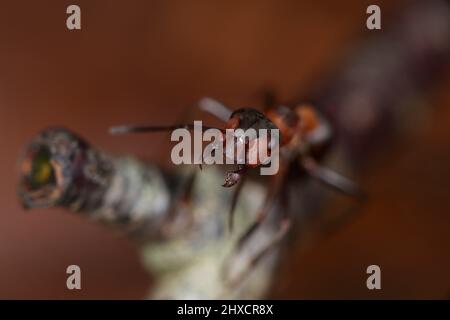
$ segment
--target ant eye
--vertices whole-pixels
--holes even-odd
[[[50,161],[51,157],[50,152],[47,148],[41,148],[34,156],[31,160],[32,162],[31,167],[31,171],[28,177],[29,187],[32,189],[37,189],[49,184],[55,183],[55,175],[53,167]]]

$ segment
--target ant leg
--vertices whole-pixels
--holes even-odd
[[[263,258],[269,255],[272,251],[276,249],[282,240],[283,240],[290,229],[292,223],[289,208],[288,186],[284,180],[280,189],[281,193],[282,200],[280,204],[281,208],[279,209],[283,216],[280,223],[278,230],[276,232],[266,245],[258,252],[254,256],[249,258],[249,260],[244,269],[238,276],[233,279],[229,279],[226,273],[227,269],[225,269],[224,276],[227,282],[227,286],[232,289],[237,287],[254,269]],[[231,258],[228,263],[233,260]],[[224,266],[227,268],[227,265]]]
[[[310,176],[316,179],[342,193],[360,200],[364,200],[366,196],[359,186],[358,186],[353,182],[345,177],[331,170],[321,166],[311,157],[305,157],[300,160],[301,165]]]
[[[187,175],[182,181],[174,200],[174,204],[168,213],[166,217],[166,222],[164,225],[168,226],[164,229],[165,235],[173,235],[176,231],[177,227],[170,228],[179,215],[186,214],[186,223],[183,225],[190,225],[193,221],[192,200],[194,187],[197,176],[198,170],[190,170]],[[177,122],[183,122],[192,119],[192,115],[194,108],[193,104],[183,111]],[[201,163],[198,165],[200,170],[202,170],[202,165]]]
[[[264,204],[263,209],[256,218],[256,220],[239,239],[233,252],[224,264],[224,268],[222,272],[224,278],[228,283],[227,285],[231,288],[235,287],[244,280],[247,276],[262,259],[275,249],[288,232],[291,226],[291,219],[289,215],[288,204],[289,199],[287,194],[286,194],[288,186],[286,183],[287,166],[285,165],[280,167],[280,171],[275,180],[274,183],[270,184]],[[267,215],[280,195],[281,192],[281,203],[283,216],[279,228],[265,246],[252,257],[251,256],[245,268],[236,278],[229,280],[229,270],[236,254],[242,250],[243,246],[264,220]]]
[[[244,280],[245,280],[263,258],[267,256],[276,249],[281,242],[283,240],[290,229],[292,223],[290,218],[284,218],[280,223],[279,228],[276,233],[270,241],[255,255],[249,259],[249,261],[242,272],[237,276],[233,279],[227,279],[227,286],[231,288],[236,288]]]
[[[269,185],[269,189],[266,195],[264,202],[263,209],[258,213],[254,222],[244,233],[239,239],[236,245],[235,251],[240,251],[246,242],[263,222],[269,213],[272,208],[273,204],[283,189],[284,184],[286,176],[288,169],[287,165],[280,165],[280,171],[274,178],[275,181]]]
[[[229,227],[230,233],[231,233],[233,229],[234,217],[235,209],[243,186],[245,182],[245,175],[243,175],[241,179],[238,183],[238,184],[233,193],[231,203],[229,214]]]
[[[300,161],[302,166],[310,176],[316,179],[340,192],[357,200],[356,205],[351,206],[331,222],[324,227],[320,228],[322,233],[326,234],[330,234],[337,230],[342,226],[349,223],[357,214],[361,212],[361,207],[367,199],[366,194],[355,183],[331,170],[320,166],[315,160],[310,157],[306,157]]]

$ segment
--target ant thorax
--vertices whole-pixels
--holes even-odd
[[[297,133],[298,130],[299,118],[295,112],[290,108],[283,105],[276,106],[278,107],[267,109],[266,114],[267,118],[271,120],[279,129],[282,137],[281,144],[284,145],[291,144],[292,140]]]
[[[296,115],[297,114],[300,120],[299,127],[299,131],[301,136],[300,140],[305,144],[312,146],[325,144],[331,137],[331,127],[327,120],[314,108],[308,105],[300,105],[295,108]]]

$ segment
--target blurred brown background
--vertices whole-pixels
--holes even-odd
[[[365,27],[366,9],[371,2],[353,0],[341,1],[175,1],[17,1],[1,0],[0,5],[0,138],[1,144],[0,177],[0,298],[143,298],[152,280],[141,266],[133,245],[126,239],[102,227],[58,209],[24,212],[17,201],[18,161],[21,149],[39,130],[52,125],[62,125],[79,132],[95,145],[115,153],[132,153],[147,159],[162,161],[164,157],[164,136],[111,137],[106,133],[109,126],[122,123],[171,122],[181,117],[185,109],[203,96],[211,96],[235,106],[260,104],[259,91],[271,86],[284,100],[296,96],[311,86],[309,82],[329,70],[351,44],[370,33]],[[272,298],[447,298],[450,294],[450,200],[450,107],[450,76],[431,92],[431,107],[423,125],[408,137],[391,143],[375,159],[361,181],[375,200],[365,207],[363,217],[300,256],[294,252],[282,267],[284,275],[275,287]],[[71,264],[79,264],[82,270],[82,291],[68,291],[65,286],[65,268]],[[68,31],[65,25],[67,5],[77,3],[82,9],[82,31]],[[382,268],[382,290],[374,292],[366,289],[366,266],[377,263]],[[376,1],[381,6],[383,24],[409,1]]]

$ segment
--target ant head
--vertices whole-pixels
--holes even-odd
[[[235,111],[231,114],[230,118],[227,124],[227,128],[232,129],[241,129],[246,130],[251,128],[256,130],[263,129],[278,129],[278,127],[273,124],[265,115],[258,111],[254,109],[248,108],[242,108],[244,109],[239,109]]]
[[[244,146],[239,153],[231,153],[238,161],[238,163],[244,163],[249,167],[257,167],[265,160],[259,158],[259,149],[261,145],[265,145],[267,149],[267,155],[270,155],[272,149],[279,144],[281,133],[276,125],[262,113],[254,109],[250,109],[246,108],[237,110],[231,114],[229,121],[227,123],[226,129],[231,129],[235,130],[233,133],[234,137],[237,141],[235,146]],[[272,136],[273,130],[277,130],[276,135]],[[255,161],[247,161],[252,158]]]
[[[243,109],[239,109],[232,113],[226,127],[228,129],[241,129],[245,131],[249,129],[254,129],[256,134],[256,138],[260,139],[259,130],[261,129],[266,130],[269,135],[271,130],[279,130],[279,129],[270,119],[260,112],[254,109],[247,108]],[[279,141],[268,141],[269,145],[269,150],[273,144],[278,143],[282,140],[283,134],[280,129],[279,133]]]

